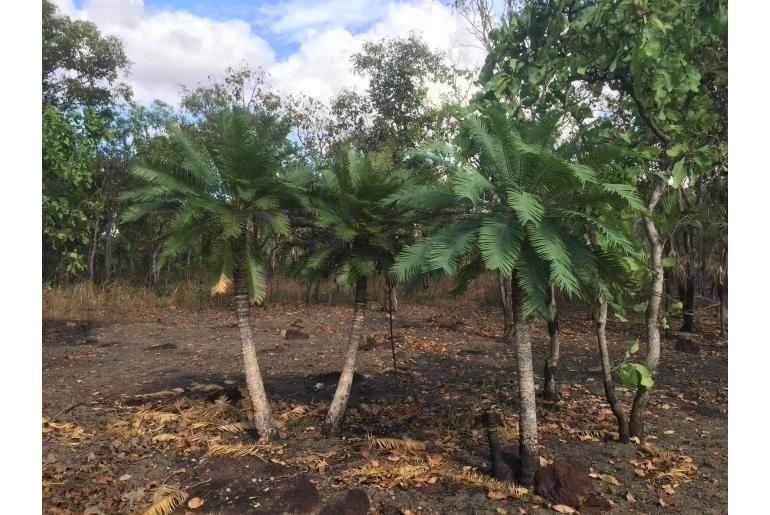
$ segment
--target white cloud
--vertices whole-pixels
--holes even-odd
[[[252,33],[248,24],[242,20],[219,21],[195,15],[181,10],[148,12],[142,0],[87,0],[81,10],[74,8],[71,1],[58,2],[63,13],[94,22],[103,33],[118,36],[124,43],[126,54],[133,63],[128,81],[133,87],[136,100],[142,103],[148,103],[157,98],[173,104],[177,102],[181,85],[192,86],[205,81],[209,75],[220,76],[228,65],[234,65],[244,61],[255,67],[260,66],[268,70],[275,61],[275,53],[264,39]]]
[[[452,53],[454,61],[479,67],[484,57],[472,44],[463,19],[437,0],[420,0],[387,3],[370,0],[332,0],[328,2],[313,2],[309,0],[295,0],[260,7],[264,20],[256,25],[261,34],[299,42],[298,50],[279,62],[266,39],[253,32],[245,20],[220,21],[181,10],[150,10],[142,0],[85,0],[82,9],[77,9],[71,0],[56,0],[62,12],[73,17],[95,22],[102,32],[120,37],[133,64],[129,79],[138,102],[147,103],[156,98],[175,104],[179,98],[180,85],[193,86],[211,76],[221,76],[227,66],[246,62],[252,67],[261,67],[269,72],[276,87],[285,92],[310,95],[325,101],[345,87],[363,91],[367,80],[352,73],[350,58],[365,42],[417,33],[432,49]],[[434,87],[431,96],[435,98],[442,90]]]
[[[316,31],[337,26],[341,26],[353,29],[362,28],[374,22],[383,16],[387,8],[388,3],[377,0],[329,0],[322,2],[315,0],[291,0],[287,2],[278,2],[264,5],[260,7],[261,18],[255,21],[259,25],[265,25],[273,32],[284,38],[294,41],[300,41],[310,28]]]

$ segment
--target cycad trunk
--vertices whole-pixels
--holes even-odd
[[[614,382],[612,376],[606,337],[607,305],[608,304],[604,303],[595,309],[594,318],[602,370],[605,394],[611,409],[618,423],[619,440],[624,443],[629,442],[629,430],[628,421],[617,399]]]
[[[549,355],[545,361],[544,372],[544,383],[543,396],[544,400],[553,402],[559,400],[559,396],[557,392],[555,376],[558,364],[560,351],[558,316],[555,295],[555,289],[552,283],[549,286],[549,311],[548,330],[550,339],[549,346]]]
[[[247,389],[250,397],[253,410],[253,418],[256,429],[261,439],[270,439],[275,433],[275,424],[272,417],[264,386],[259,368],[251,322],[251,315],[247,284],[240,272],[235,272],[234,277],[235,299],[237,320],[240,331]]]
[[[366,310],[367,294],[367,278],[359,278],[356,284],[353,319],[346,357],[334,397],[328,411],[323,430],[325,434],[334,435],[340,434],[346,407],[350,396],[356,364],[357,354],[364,327]]]
[[[498,285],[500,290],[502,310],[503,310],[503,330],[502,341],[504,342],[513,343],[514,329],[511,288],[512,280],[510,275],[498,274]]]
[[[649,300],[646,312],[647,340],[647,347],[646,366],[652,375],[656,371],[660,357],[659,311],[664,285],[664,270],[662,264],[663,245],[655,223],[651,218],[646,216],[644,220],[645,231],[650,245],[650,263],[653,275]],[[644,414],[649,398],[650,390],[639,384],[632,407],[629,426],[631,436],[642,437],[644,432]],[[664,191],[666,185],[660,181],[656,185],[648,204],[649,212],[653,211]]]
[[[535,390],[532,355],[528,324],[523,312],[523,294],[515,272],[511,282],[511,296],[514,327],[514,339],[516,352],[518,379],[519,417],[519,455],[521,460],[519,474],[519,480],[522,485],[529,486],[533,485],[534,475],[539,465],[538,454],[538,441]]]

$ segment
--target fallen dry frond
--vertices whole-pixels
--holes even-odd
[[[74,423],[70,422],[56,422],[43,418],[43,424],[42,431],[43,435],[57,434],[63,438],[70,440],[70,441],[61,444],[71,447],[77,447],[83,439],[89,436],[86,432],[85,428]]]
[[[484,488],[491,491],[495,491],[503,493],[510,497],[526,500],[529,490],[511,481],[502,481],[480,473],[469,468],[465,469],[450,465],[443,465],[431,470],[434,474],[456,482]]]
[[[281,414],[278,418],[282,421],[287,422],[304,416],[309,413],[310,409],[305,405],[297,405],[286,412]]]
[[[161,398],[165,397],[178,395],[183,393],[185,389],[179,388],[175,388],[173,389],[163,390],[155,392],[134,395],[134,397],[139,399],[148,398]]]
[[[159,487],[153,494],[150,504],[135,513],[143,515],[169,515],[178,507],[182,505],[189,495],[186,490],[169,486],[164,484]]]
[[[158,442],[175,441],[181,439],[178,435],[170,433],[162,433],[160,434],[152,437],[152,441],[156,443]]]
[[[231,433],[238,433],[247,431],[255,428],[253,423],[247,422],[237,422],[233,423],[225,424],[215,427],[214,429]]]
[[[235,457],[254,456],[265,461],[263,454],[277,451],[283,448],[279,445],[266,442],[265,443],[243,444],[225,444],[213,443],[209,444],[208,453],[209,456],[222,456]]]
[[[375,447],[386,450],[416,451],[425,451],[425,444],[419,441],[409,439],[385,438],[367,437],[367,444],[371,447]]]
[[[416,477],[429,473],[430,469],[427,465],[419,465],[404,463],[397,463],[385,462],[381,464],[378,460],[374,460],[360,467],[355,467],[344,471],[336,477],[341,480],[346,482],[355,484],[363,482],[371,484],[375,484],[387,489],[397,486],[406,486],[407,481]]]
[[[570,429],[569,434],[576,437],[582,441],[590,440],[599,441],[611,441],[619,439],[619,432],[602,429]]]
[[[657,469],[657,471],[653,477],[652,482],[659,485],[666,484],[672,484],[676,485],[690,481],[696,475],[697,467],[693,462],[692,458],[683,454],[676,454],[672,452],[659,449],[650,443],[646,442],[638,447],[640,453],[644,456],[648,458]]]

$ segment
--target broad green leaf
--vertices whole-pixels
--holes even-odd
[[[686,176],[686,170],[684,166],[684,158],[677,161],[673,167],[672,171],[673,183],[673,187],[676,188],[680,187],[684,180]]]

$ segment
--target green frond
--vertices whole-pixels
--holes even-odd
[[[547,298],[548,276],[546,271],[547,265],[537,255],[530,244],[526,243],[523,246],[516,264],[516,275],[518,282],[524,293],[523,300],[523,311],[525,316],[533,316],[540,319],[547,319],[549,315],[546,302]]]
[[[291,229],[291,220],[286,214],[275,212],[271,213],[267,211],[260,210],[252,214],[255,218],[264,222],[270,227],[275,235],[286,235],[290,233]]]
[[[479,232],[478,245],[484,262],[489,270],[498,270],[505,275],[510,274],[515,266],[520,252],[523,230],[516,219],[505,215],[492,215],[483,219]]]
[[[403,188],[388,196],[384,200],[384,204],[395,204],[400,207],[414,209],[439,209],[453,205],[456,200],[456,196],[449,188],[423,185],[418,185],[408,188]]]
[[[485,269],[484,263],[479,253],[475,253],[472,258],[458,268],[455,273],[452,287],[450,293],[455,296],[460,295],[466,291],[469,284],[481,274]]]
[[[474,203],[479,200],[483,192],[494,189],[493,184],[489,182],[486,178],[477,171],[472,169],[466,169],[458,172],[452,176],[452,185],[453,191],[457,199],[467,199]]]
[[[453,275],[462,257],[467,255],[476,247],[479,236],[480,222],[478,218],[462,220],[455,222],[428,239],[430,246],[430,256],[429,260],[431,269],[440,269],[447,275]]]
[[[403,282],[431,268],[431,243],[430,238],[424,238],[416,243],[403,248],[391,268],[390,275],[396,278],[399,282]]]
[[[168,260],[174,258],[186,250],[191,250],[197,247],[200,242],[200,236],[199,227],[192,225],[180,225],[176,226],[172,226],[164,237],[162,248],[155,269],[156,271],[161,270]]]
[[[577,293],[579,289],[579,283],[572,269],[573,264],[559,231],[549,222],[543,221],[539,226],[530,230],[528,236],[534,250],[541,259],[549,264],[550,272],[550,277],[556,287],[568,293]]]
[[[643,212],[647,211],[638,194],[636,187],[632,185],[622,183],[618,184],[604,183],[601,187],[607,192],[616,195],[624,200],[628,203],[629,208],[639,212]]]
[[[573,177],[575,177],[580,183],[585,184],[594,184],[598,181],[596,172],[590,167],[582,164],[569,163],[568,165]]]
[[[202,192],[183,182],[168,171],[151,168],[137,163],[131,170],[132,174],[137,177],[164,191],[166,195],[173,195],[194,196]]]
[[[265,295],[265,288],[266,284],[264,267],[258,262],[249,249],[244,252],[244,257],[241,264],[247,283],[250,301],[254,303],[262,301]]]
[[[507,193],[507,203],[515,212],[520,223],[523,227],[528,223],[535,225],[539,224],[543,217],[544,212],[544,208],[535,195],[516,189],[509,189]]]
[[[178,206],[177,202],[172,202],[165,200],[157,200],[157,201],[134,204],[130,206],[120,215],[120,223],[128,223],[136,221],[148,215],[156,212],[172,210]]]

